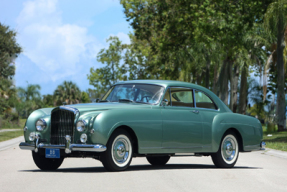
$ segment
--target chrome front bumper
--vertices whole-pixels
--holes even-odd
[[[38,149],[43,148],[48,148],[65,149],[65,153],[71,153],[72,151],[76,151],[95,152],[102,152],[106,151],[106,146],[98,144],[93,145],[91,144],[72,144],[71,141],[71,137],[67,135],[66,138],[66,144],[64,145],[55,145],[39,143],[40,136],[38,135],[36,135],[34,144],[30,144],[23,142],[22,141],[19,145],[20,149],[27,150],[33,150],[38,153]]]
[[[263,140],[260,144],[260,150],[265,150],[266,144]]]
[[[78,151],[95,152],[102,152],[106,151],[106,146],[97,144],[96,145],[82,144],[71,144],[70,146],[70,150],[73,151]],[[66,149],[65,145],[56,145],[44,144],[40,143],[37,148],[37,149],[42,148],[53,148],[62,149]],[[20,149],[27,150],[35,150],[36,148],[34,144],[30,144],[23,142],[22,141],[19,145]],[[66,152],[67,154],[67,150],[65,150]]]

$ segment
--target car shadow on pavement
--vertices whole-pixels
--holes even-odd
[[[173,170],[180,169],[180,170],[187,169],[185,170],[192,169],[208,169],[221,170],[220,168],[216,168],[214,165],[194,164],[166,164],[168,165],[161,166],[141,165],[132,165],[126,170],[123,172],[136,171],[144,171],[163,170]],[[62,172],[67,173],[71,172],[78,173],[86,173],[95,172],[102,173],[109,172],[103,167],[82,167],[80,168],[60,168],[54,171],[43,171],[38,169],[32,170],[18,170],[21,172],[57,172],[61,173]],[[231,169],[263,169],[260,167],[254,167],[240,166],[236,166]]]

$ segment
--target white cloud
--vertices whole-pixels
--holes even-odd
[[[122,41],[123,44],[130,44],[130,39],[128,35],[122,32],[118,32],[116,35],[112,34],[109,35],[109,37],[113,36],[117,36],[118,37],[120,41]]]
[[[23,54],[29,58],[33,62],[54,81],[76,74],[82,66],[77,63],[84,57],[95,58],[97,52],[101,46],[97,42],[95,38],[87,33],[87,28],[72,24],[62,24],[61,13],[57,8],[57,0],[39,0],[37,1],[29,1],[24,3],[24,7],[17,19],[17,22],[19,27],[18,40],[21,46],[23,46],[24,50]]]
[[[122,43],[126,44],[130,44],[130,39],[128,35],[124,33],[120,32],[116,35],[122,42]]]

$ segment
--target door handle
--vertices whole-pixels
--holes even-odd
[[[198,110],[192,110],[191,112],[195,113],[196,114],[200,113],[199,112]]]

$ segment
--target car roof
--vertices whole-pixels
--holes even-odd
[[[134,83],[145,84],[150,84],[159,85],[165,87],[185,87],[192,88],[197,90],[202,91],[206,93],[210,96],[212,97],[212,98],[218,106],[220,108],[224,110],[225,111],[231,112],[231,110],[216,96],[213,92],[206,88],[195,84],[186,82],[170,80],[131,80],[129,81],[124,81],[115,83],[115,85],[120,84],[130,84]]]
[[[127,84],[136,83],[147,84],[151,84],[160,85],[165,87],[172,86],[178,86],[191,87],[195,88],[196,87],[200,87],[202,86],[198,86],[198,85],[186,82],[170,80],[131,80],[129,81],[124,81],[115,83],[118,84]]]

